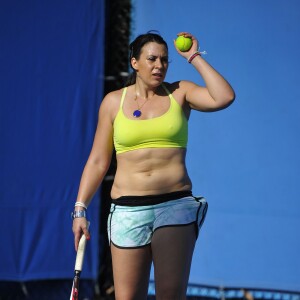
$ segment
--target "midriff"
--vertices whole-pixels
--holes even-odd
[[[117,168],[111,193],[111,197],[114,199],[122,196],[135,195],[152,195],[192,189],[192,185],[185,166],[186,149],[182,148],[149,148],[130,151],[117,155]]]

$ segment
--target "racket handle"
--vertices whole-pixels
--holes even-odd
[[[86,241],[86,236],[83,234],[80,239],[77,252],[75,264],[75,271],[82,271],[83,262],[84,258],[86,244],[87,240]],[[89,228],[90,222],[88,222],[87,227],[88,230]]]

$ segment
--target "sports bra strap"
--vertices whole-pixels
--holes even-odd
[[[173,96],[163,83],[161,84],[163,88],[168,95],[168,97],[172,100],[176,102],[176,101]]]
[[[168,95],[169,96],[170,96],[170,92],[169,91],[165,86],[163,83],[161,84],[163,88]]]
[[[120,104],[120,108],[124,107],[123,106],[124,101],[127,90],[127,88],[126,86],[123,90],[121,99]]]

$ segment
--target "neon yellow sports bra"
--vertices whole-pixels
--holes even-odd
[[[119,110],[114,121],[114,137],[113,135],[115,149],[117,154],[139,149],[150,148],[186,148],[188,136],[188,122],[181,107],[164,85],[162,85],[170,99],[170,106],[167,112],[161,116],[150,119],[142,120],[133,120],[126,117],[123,111],[123,104],[127,90],[127,86],[123,91]]]

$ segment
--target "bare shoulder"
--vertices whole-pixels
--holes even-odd
[[[174,97],[182,106],[185,104],[186,100],[186,95],[188,91],[198,86],[194,83],[190,81],[184,80],[180,80],[182,81],[177,81],[172,83],[164,82],[164,84],[168,90]]]
[[[176,93],[185,95],[188,90],[195,87],[199,87],[200,86],[190,81],[184,80],[180,80],[182,81],[177,81],[172,83],[164,82],[164,84],[169,91],[173,94]]]
[[[106,94],[101,103],[100,108],[100,112],[110,115],[112,119],[114,119],[119,109],[122,95],[124,89],[123,88],[121,89],[110,92],[107,94]]]
[[[112,106],[118,104],[120,104],[120,102],[122,95],[124,89],[123,88],[121,89],[109,92],[110,93],[106,94],[102,101],[102,104],[100,105],[108,105]]]

